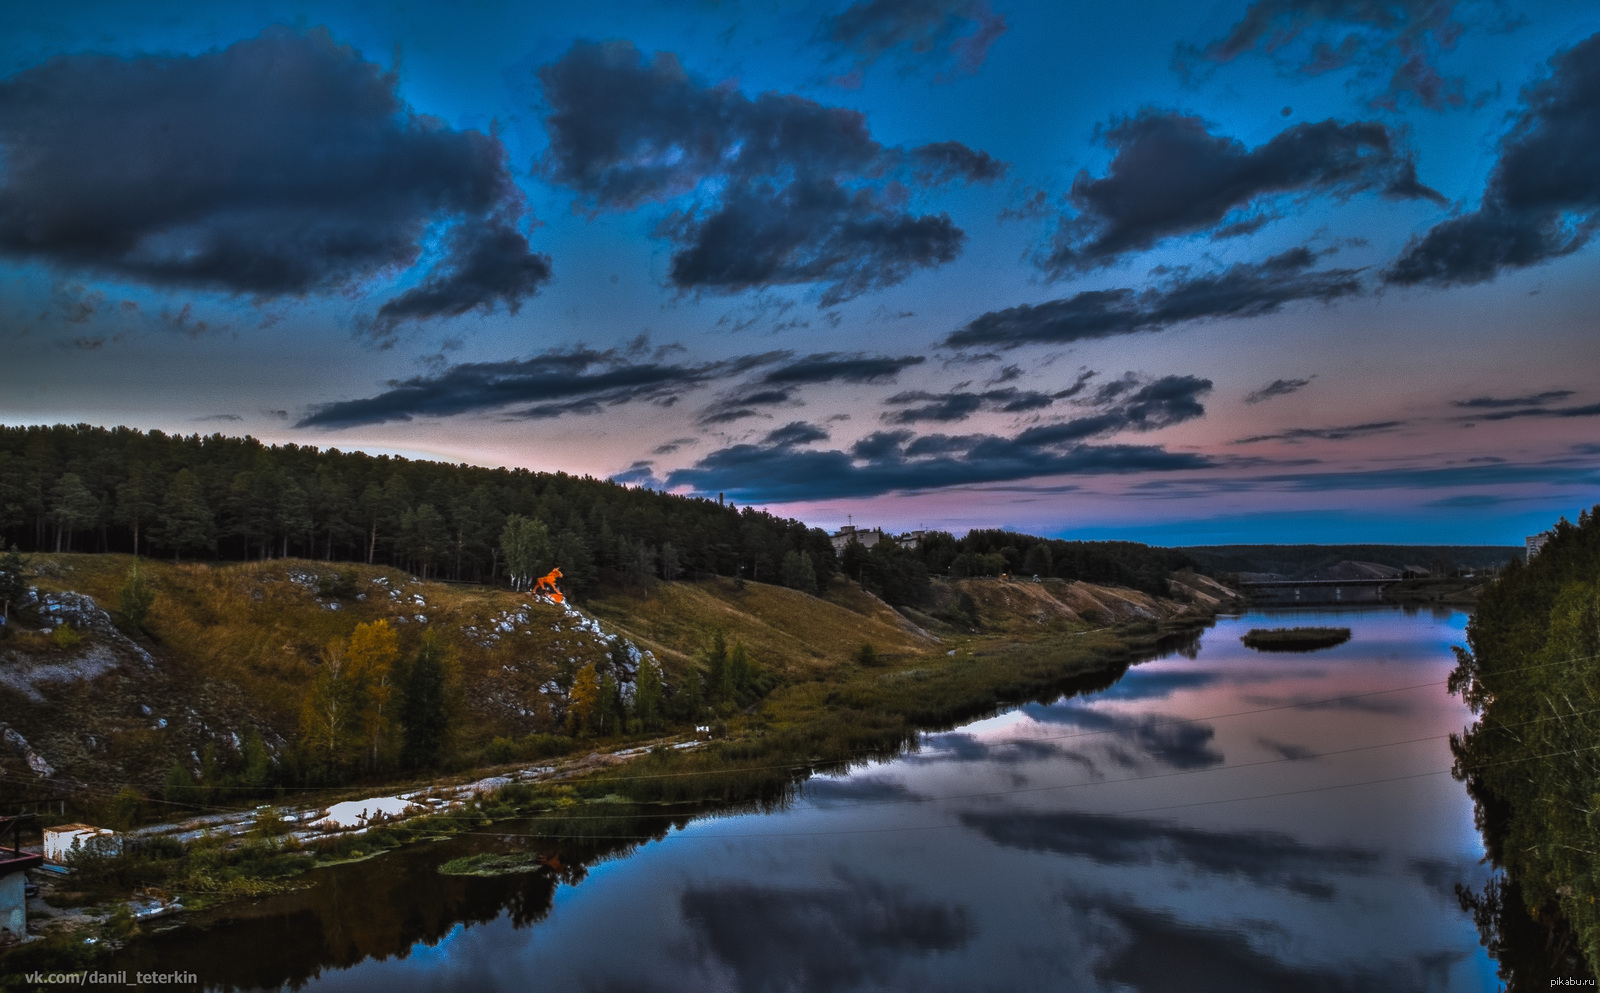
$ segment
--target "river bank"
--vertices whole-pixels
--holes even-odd
[[[280,803],[253,810],[145,826],[131,836],[138,842],[121,856],[85,860],[72,880],[52,879],[45,897],[80,906],[61,916],[50,940],[7,954],[0,969],[15,976],[44,961],[76,961],[123,943],[138,927],[119,892],[155,889],[193,914],[238,899],[258,899],[294,890],[311,870],[473,831],[512,819],[527,819],[527,832],[571,844],[582,839],[649,838],[705,812],[778,802],[809,776],[902,751],[921,734],[1031,698],[1114,682],[1134,659],[1209,622],[1215,607],[1171,607],[1164,616],[1102,626],[1056,617],[1024,624],[995,625],[999,630],[952,639],[924,653],[903,653],[835,667],[823,678],[780,685],[758,704],[690,733],[596,743],[594,750],[538,763],[514,763],[400,789],[349,788],[313,804]],[[310,829],[336,806],[394,797],[409,801],[389,816],[364,818],[333,831]],[[1034,590],[997,590],[994,595],[1034,597]]]
[[[1341,608],[1336,619],[1313,611],[1264,611],[1229,617],[1105,681],[1018,703],[915,738],[904,753],[819,770],[764,800],[694,809],[595,797],[556,815],[500,820],[369,860],[315,870],[316,885],[150,925],[107,961],[118,970],[190,968],[215,989],[522,990],[533,976],[544,993],[607,989],[926,989],[1172,989],[1205,975],[1236,988],[1493,989],[1493,969],[1451,887],[1483,882],[1470,802],[1450,778],[1448,737],[1466,711],[1443,687],[1465,618],[1393,608]],[[1352,627],[1349,643],[1295,658],[1257,654],[1237,640],[1252,627],[1328,623]]]

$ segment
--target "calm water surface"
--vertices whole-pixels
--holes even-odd
[[[128,950],[129,960],[145,967],[193,968],[213,987],[407,991],[900,990],[1479,990],[1499,988],[1472,924],[1458,908],[1452,886],[1485,879],[1470,801],[1451,776],[1447,735],[1470,721],[1464,707],[1443,689],[1467,616],[1382,608],[1272,612],[1221,620],[1185,651],[1136,666],[1109,690],[1025,707],[925,738],[916,754],[808,782],[783,811],[703,819],[627,854],[582,867],[487,879],[438,876],[437,864],[481,846],[517,847],[516,837],[453,840],[319,873],[315,889],[230,911],[204,928],[172,929]],[[1354,638],[1338,648],[1307,654],[1257,654],[1237,640],[1251,626],[1349,625]]]

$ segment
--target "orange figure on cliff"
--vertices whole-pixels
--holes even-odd
[[[555,580],[561,578],[563,574],[559,568],[554,568],[551,572],[536,581],[534,589],[536,593],[547,590],[550,598],[554,603],[560,604],[564,602],[564,597],[555,584]]]

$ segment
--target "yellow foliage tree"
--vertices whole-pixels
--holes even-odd
[[[567,716],[571,733],[577,735],[583,732],[590,724],[600,701],[600,679],[594,664],[590,663],[581,668],[576,675],[571,691]]]
[[[369,767],[376,767],[381,756],[395,739],[395,708],[390,704],[394,691],[394,666],[400,655],[398,635],[383,618],[375,621],[358,625],[352,634],[345,656],[350,678],[359,693],[361,708],[358,722],[362,739],[367,750]]]

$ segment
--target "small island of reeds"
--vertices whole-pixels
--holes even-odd
[[[1240,638],[1245,646],[1258,651],[1281,652],[1309,652],[1333,647],[1348,641],[1351,636],[1350,628],[1318,627],[1292,627],[1294,628],[1253,629]]]

